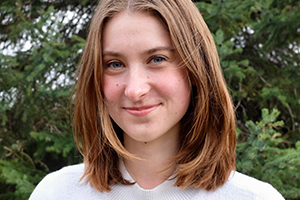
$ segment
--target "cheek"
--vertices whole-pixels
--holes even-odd
[[[122,89],[124,86],[116,80],[113,79],[109,77],[104,77],[103,85],[103,89],[104,97],[107,103],[112,103],[116,102],[119,96],[121,95]]]
[[[185,99],[189,97],[190,95],[190,86],[186,73],[184,73],[180,71],[175,71],[175,72],[167,74],[166,73],[163,77],[162,75],[159,80],[156,80],[156,83],[160,85],[161,86],[159,86],[162,93],[170,97],[176,96],[177,98],[181,99]]]
[[[191,89],[190,86],[188,79],[186,77],[183,79],[178,79],[177,86],[178,90],[174,92],[176,93],[175,95],[177,96],[178,100],[183,107],[186,108],[189,106],[190,102]]]

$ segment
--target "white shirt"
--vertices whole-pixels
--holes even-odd
[[[84,172],[84,163],[76,165],[65,167],[58,171],[48,174],[37,186],[31,195],[29,200],[93,200],[145,200],[203,200],[282,200],[284,199],[278,191],[269,184],[258,180],[235,171],[232,172],[227,182],[222,186],[213,191],[208,191],[191,187],[182,190],[178,187],[173,186],[176,180],[167,180],[163,183],[153,189],[147,190],[142,188],[137,184],[127,186],[119,184],[113,185],[111,187],[113,191],[101,193],[84,180],[80,181],[80,179]],[[134,182],[127,171],[123,163],[120,168],[120,169],[125,179]]]

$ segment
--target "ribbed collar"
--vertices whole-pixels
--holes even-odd
[[[171,178],[167,180],[153,189],[144,189],[140,187],[137,183],[134,184],[129,186],[119,185],[114,185],[112,186],[112,190],[113,191],[109,192],[109,196],[113,199],[124,199],[122,200],[129,199],[155,200],[159,200],[178,199],[182,200],[185,199],[191,199],[199,189],[191,188],[186,188],[185,190],[181,190],[179,187],[173,186],[175,184],[176,180]],[[131,182],[135,182],[128,172],[123,162],[121,160],[120,165],[120,170],[122,173],[124,178]]]

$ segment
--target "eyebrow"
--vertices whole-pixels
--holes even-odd
[[[120,56],[121,54],[117,52],[111,51],[103,51],[103,56],[107,55],[110,56]]]
[[[168,51],[173,52],[176,50],[172,47],[168,46],[161,46],[157,47],[147,50],[143,52],[142,53],[142,54],[147,55],[152,54],[158,51]],[[120,56],[122,55],[118,52],[112,51],[103,51],[103,56]]]
[[[159,46],[161,47],[156,47],[148,50],[143,53],[144,54],[152,54],[158,51],[162,51],[161,50],[165,51],[169,51],[173,52],[176,50],[172,47],[168,46]]]

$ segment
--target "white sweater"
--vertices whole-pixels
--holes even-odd
[[[182,190],[178,187],[174,187],[175,180],[168,180],[153,189],[147,190],[140,188],[138,184],[128,186],[122,185],[112,185],[112,191],[101,193],[84,181],[79,181],[84,171],[84,164],[80,164],[76,165],[70,166],[48,175],[41,181],[30,196],[29,200],[112,200],[167,200],[205,200],[280,200],[285,199],[270,184],[262,182],[253,178],[234,171],[231,174],[229,179],[225,184],[214,191],[207,191],[200,189],[190,187]],[[121,171],[125,179],[134,182],[127,171],[124,165],[121,165]]]

